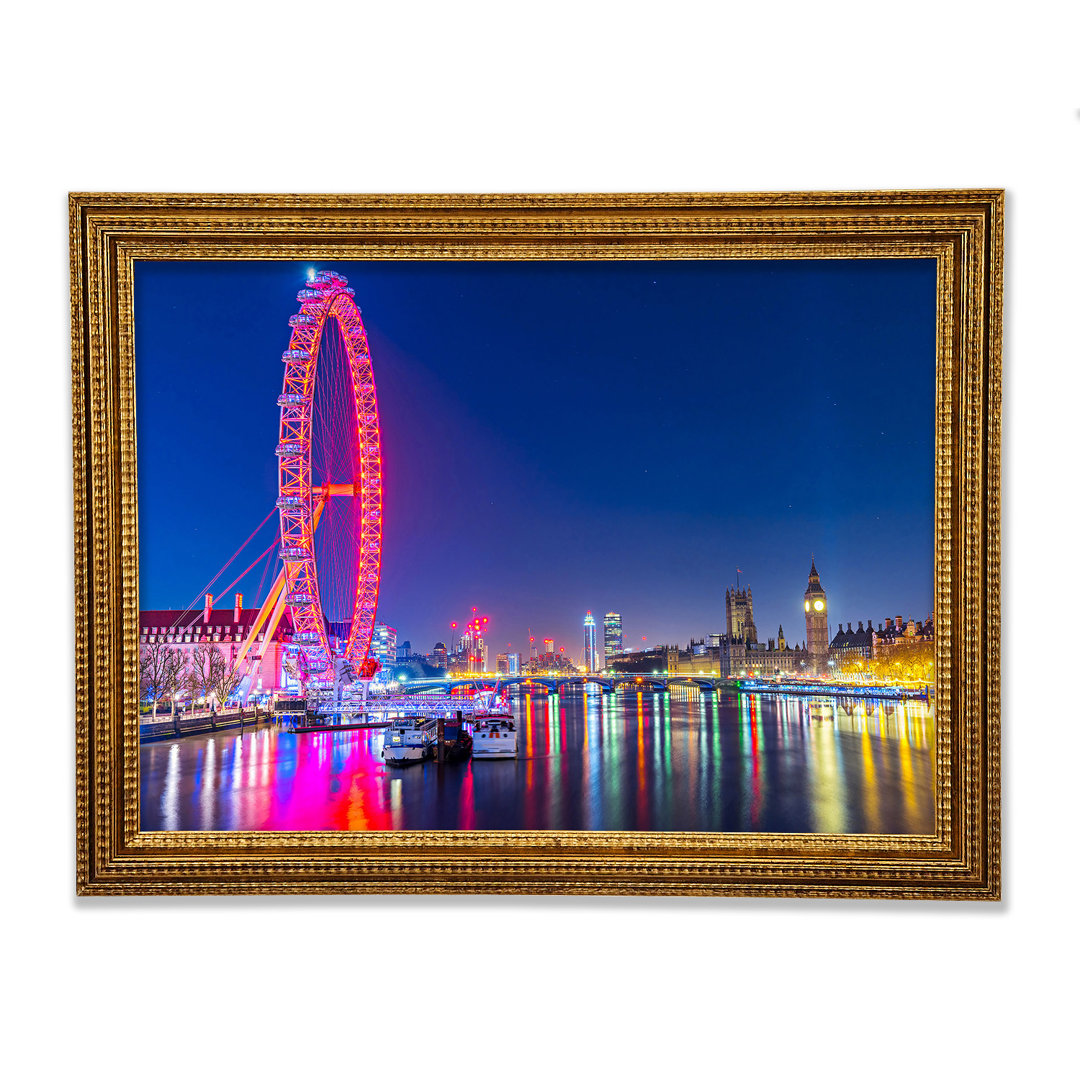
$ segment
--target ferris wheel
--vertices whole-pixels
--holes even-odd
[[[346,278],[334,271],[320,271],[298,292],[299,312],[290,317],[291,337],[282,357],[285,366],[280,408],[278,500],[284,605],[292,617],[293,641],[308,685],[333,684],[336,661],[345,661],[357,675],[370,679],[379,665],[369,654],[378,603],[382,545],[382,459],[376,391],[365,327]]]

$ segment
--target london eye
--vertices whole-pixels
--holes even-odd
[[[333,271],[319,271],[297,294],[300,310],[289,319],[291,335],[282,357],[284,368],[278,445],[278,499],[284,606],[290,612],[299,670],[309,687],[333,686],[343,661],[354,675],[369,679],[379,667],[370,652],[377,610],[382,550],[382,463],[376,389],[366,331],[347,278]]]

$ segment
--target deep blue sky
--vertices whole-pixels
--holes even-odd
[[[527,650],[527,636],[553,636],[577,660],[584,612],[621,611],[629,642],[681,642],[724,628],[724,590],[740,567],[753,592],[759,637],[774,636],[780,622],[790,642],[805,638],[801,599],[813,551],[828,596],[830,623],[926,615],[932,604],[935,266],[931,260],[596,262],[138,263],[136,270],[136,343],[141,607],[184,607],[274,505],[282,352],[309,267],[338,269],[349,277],[368,330],[380,402],[385,468],[385,532],[380,617],[425,652],[474,606],[490,617],[492,650]],[[275,518],[216,585],[218,590],[272,540]],[[250,606],[260,585],[255,572],[239,586]]]

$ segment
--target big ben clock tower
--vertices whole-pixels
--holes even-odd
[[[804,607],[806,623],[806,646],[816,674],[820,674],[825,671],[828,653],[828,633],[827,600],[825,592],[821,585],[813,558],[807,588],[804,594]]]

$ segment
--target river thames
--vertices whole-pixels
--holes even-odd
[[[932,707],[926,703],[678,691],[663,693],[525,695],[512,699],[519,730],[517,759],[389,767],[381,761],[382,728],[296,735],[273,725],[143,745],[141,749],[141,822],[143,830],[318,830],[483,829],[863,833],[928,834],[934,831],[934,728]]]

